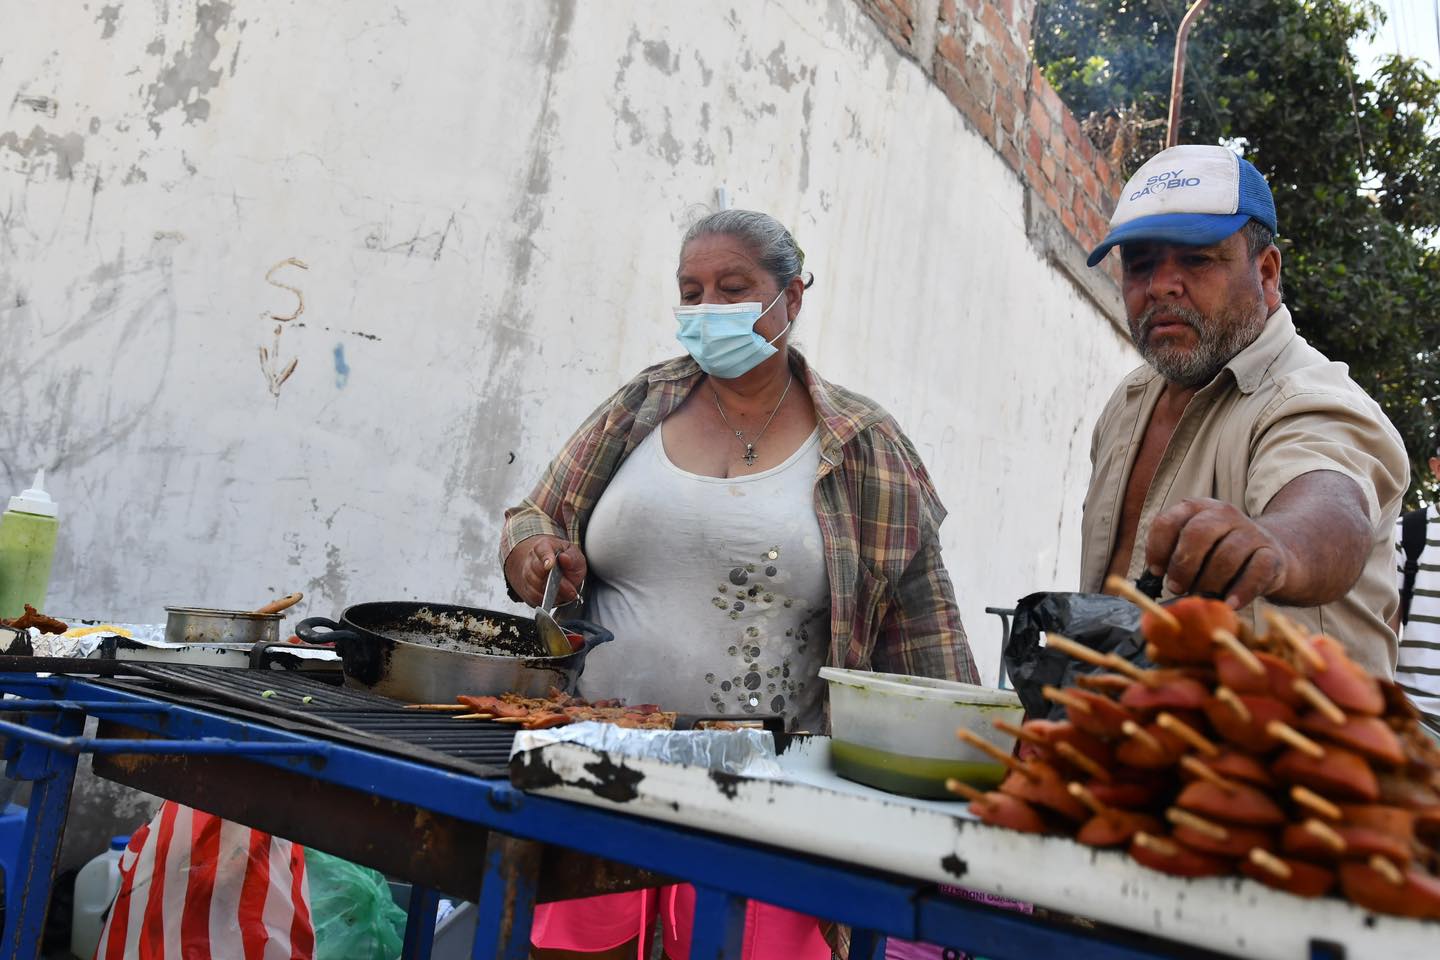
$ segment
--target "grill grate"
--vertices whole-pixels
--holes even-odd
[[[485,777],[507,777],[509,756],[515,732],[512,726],[484,721],[460,721],[444,715],[404,709],[404,704],[372,693],[351,689],[297,672],[146,663],[134,664],[134,677],[118,677],[98,682],[164,701],[258,719],[291,732],[323,738]]]

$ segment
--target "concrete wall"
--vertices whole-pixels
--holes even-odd
[[[515,2],[448,3],[117,0],[113,4],[9,0],[0,47],[0,492],[21,487],[43,465],[64,513],[50,608],[128,620],[160,620],[165,602],[241,607],[296,588],[308,593],[300,612],[328,614],[350,602],[418,596],[505,607],[495,553],[500,518],[589,408],[642,366],[677,352],[670,315],[677,239],[688,217],[724,186],[734,204],[771,211],[792,226],[816,275],[798,337],[822,373],[886,403],[916,440],[952,513],[943,531],[947,557],[985,677],[995,675],[999,626],[982,608],[1077,579],[1079,515],[1092,419],[1133,356],[1101,313],[1027,238],[1024,186],[1014,171],[917,64],[852,0],[744,0],[730,4]]]

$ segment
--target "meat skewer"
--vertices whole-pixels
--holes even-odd
[[[1181,738],[1164,730],[1157,725],[1143,726],[1127,719],[1122,726],[1122,731],[1128,739],[1118,745],[1115,758],[1126,765],[1142,769],[1155,769],[1173,766],[1184,753],[1186,745]]]
[[[1380,798],[1380,790],[1376,776],[1364,759],[1357,754],[1339,747],[1324,750],[1319,758],[1295,748],[1284,751],[1270,767],[1274,775],[1282,781],[1308,787],[1335,798],[1372,804]]]
[[[1217,757],[1220,752],[1219,748],[1211,741],[1200,733],[1193,727],[1169,713],[1163,712],[1156,716],[1156,724],[1162,729],[1176,736],[1207,757]]]
[[[1239,868],[1244,875],[1267,885],[1298,896],[1309,897],[1319,897],[1329,892],[1335,885],[1336,877],[1333,872],[1321,866],[1301,860],[1279,857],[1260,847],[1256,847],[1250,851],[1246,859],[1240,863]]]
[[[1362,907],[1381,912],[1425,919],[1440,919],[1440,879],[1413,868],[1404,872],[1381,858],[1376,857],[1373,862],[1349,862],[1341,864],[1339,871],[1341,888],[1346,897]]]
[[[1095,815],[1085,822],[1075,836],[1077,842],[1096,847],[1111,847],[1124,845],[1129,842],[1137,832],[1159,832],[1162,828],[1160,822],[1152,815],[1109,807],[1101,802],[1082,784],[1072,781],[1067,788],[1071,795],[1086,805]]]
[[[1181,759],[1181,770],[1193,778],[1221,778],[1226,783],[1237,781],[1264,789],[1271,789],[1276,783],[1263,765],[1251,755],[1232,749],[1226,749],[1216,756],[1203,759],[1190,754]]]
[[[1217,876],[1230,872],[1230,861],[1190,849],[1168,838],[1140,832],[1133,837],[1129,850],[1131,857],[1146,866],[1158,871],[1186,877]]]
[[[1237,662],[1252,674],[1262,678],[1266,677],[1267,672],[1265,667],[1255,654],[1238,639],[1235,634],[1227,630],[1217,628],[1212,633],[1212,638],[1215,643],[1236,659]]]
[[[1044,834],[1052,832],[1041,815],[1031,806],[1019,798],[998,792],[984,792],[953,778],[946,781],[946,789],[969,800],[969,810],[984,823],[1027,833]]]
[[[1307,640],[1292,621],[1272,609],[1266,609],[1265,616],[1268,624],[1274,632],[1280,636],[1312,670],[1323,670],[1326,666],[1326,660],[1311,647]]]
[[[1326,754],[1325,749],[1287,724],[1280,721],[1270,721],[1266,726],[1266,732],[1272,737],[1287,744],[1301,753],[1315,760],[1323,759]]]
[[[1292,786],[1290,794],[1295,802],[1330,820],[1339,820],[1342,816],[1341,808],[1323,797],[1303,786]]]
[[[1176,805],[1205,817],[1243,825],[1261,827],[1278,826],[1286,822],[1286,816],[1279,806],[1265,793],[1243,784],[1233,783],[1228,791],[1207,780],[1196,780],[1185,786],[1175,801]]]
[[[1065,690],[1048,685],[1042,687],[1042,695],[1053,702],[1066,706],[1070,722],[1079,728],[1100,737],[1113,738],[1121,736],[1123,723],[1134,718],[1128,710],[1106,697],[1087,691],[1073,689]]]
[[[1021,762],[972,732],[963,728],[955,731],[958,738],[980,750],[1012,770],[1000,784],[999,791],[1043,807],[1071,820],[1085,820],[1089,814],[1086,808],[1067,792],[1066,782],[1053,767],[1042,761]]]
[[[1377,717],[1359,716],[1351,717],[1341,713],[1341,721],[1335,722],[1329,715],[1318,711],[1303,715],[1296,721],[1299,727],[1309,733],[1324,737],[1374,760],[1393,766],[1400,766],[1406,762],[1406,754],[1401,740],[1382,718]]]
[[[1244,750],[1255,753],[1266,753],[1279,745],[1279,741],[1268,731],[1268,725],[1275,720],[1290,726],[1296,719],[1294,711],[1283,702],[1268,696],[1240,695],[1222,685],[1216,688],[1215,696],[1206,703],[1204,711],[1210,723],[1221,737]]]
[[[1166,817],[1174,826],[1172,838],[1190,848],[1208,854],[1233,858],[1244,856],[1252,848],[1269,844],[1273,836],[1263,829],[1222,824],[1199,816],[1182,808],[1172,807],[1166,811]]]

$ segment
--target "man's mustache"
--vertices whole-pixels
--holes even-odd
[[[1162,323],[1178,323],[1188,326],[1199,335],[1205,317],[1199,312],[1189,308],[1173,305],[1152,305],[1143,312],[1137,320],[1136,333],[1137,338],[1143,340],[1155,325]]]

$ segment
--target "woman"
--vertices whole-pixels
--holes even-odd
[[[937,531],[945,513],[919,456],[893,419],[872,401],[823,380],[788,343],[809,284],[802,276],[803,255],[784,226],[764,213],[731,209],[707,216],[687,231],[680,250],[677,336],[689,355],[646,369],[596,410],[560,452],[528,499],[506,513],[501,552],[507,583],[516,599],[538,604],[549,569],[561,566],[561,603],[587,589],[586,616],[613,631],[625,648],[625,657],[597,657],[586,666],[585,690],[695,713],[780,713],[790,729],[824,730],[824,693],[817,671],[824,664],[978,682],[940,551]],[[575,900],[536,912],[534,944],[590,956],[632,956],[657,907],[654,892]],[[752,902],[747,920],[747,958],[829,957],[816,920]],[[669,958],[687,957],[691,894],[683,886],[659,892]]]

